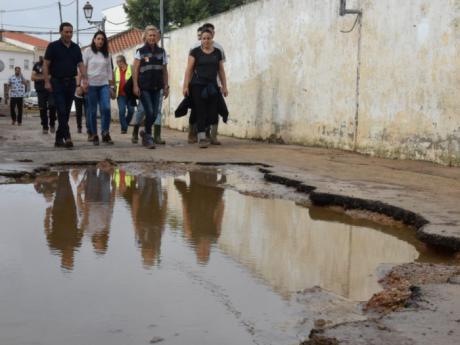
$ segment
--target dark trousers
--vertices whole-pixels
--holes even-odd
[[[22,123],[23,105],[23,98],[21,97],[11,97],[10,100],[10,112],[13,123],[17,121],[18,125]],[[16,112],[16,107],[17,109],[17,115]]]
[[[87,109],[86,100],[85,98],[75,97],[74,99],[75,103],[76,117],[77,125],[78,129],[82,129],[82,120],[84,117],[85,121],[85,126],[88,134],[89,132],[88,122],[87,113]]]
[[[144,109],[145,115],[145,133],[151,136],[152,132],[152,127],[155,121],[158,111],[159,104],[161,95],[161,90],[141,90],[140,100],[141,100]]]
[[[37,93],[38,101],[40,112],[41,124],[44,130],[48,130],[50,126],[51,127],[55,127],[56,115],[56,109],[54,104],[54,100],[51,93],[46,90],[38,90]]]
[[[195,111],[195,116],[197,127],[197,132],[205,132],[207,127],[218,123],[218,117],[217,108],[218,100],[217,96],[208,97],[207,99],[202,99],[202,90],[207,87],[204,85],[191,85],[191,93],[193,104]]]
[[[53,91],[53,96],[57,113],[58,123],[58,128],[56,132],[56,142],[62,142],[67,139],[70,139],[69,118],[76,87],[76,82],[75,78],[71,78],[61,79],[52,78],[51,83]]]

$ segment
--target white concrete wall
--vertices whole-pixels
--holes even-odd
[[[358,131],[358,143],[360,151],[378,154],[384,156],[431,160],[447,164],[452,163],[460,166],[460,52],[459,48],[460,28],[460,0],[401,0],[373,1],[363,1],[364,18],[362,31],[361,106]]]
[[[216,40],[224,45],[227,55],[226,66],[230,95],[227,99],[231,115],[228,124],[220,126],[219,131],[224,134],[245,138],[257,138],[282,137],[285,142],[351,149],[386,157],[424,159],[442,163],[460,165],[460,103],[459,48],[460,0],[384,0],[362,0],[348,1],[348,8],[363,8],[362,29],[358,24],[352,33],[341,33],[353,26],[354,15],[338,16],[340,0],[262,0],[209,19],[217,28]],[[171,99],[166,104],[166,124],[173,128],[182,129],[188,126],[187,119],[174,119],[174,110],[181,100],[182,82],[188,51],[196,36],[197,24],[172,32],[167,48],[170,58]],[[356,118],[356,90],[358,63],[358,47],[361,39],[360,65],[359,112]]]

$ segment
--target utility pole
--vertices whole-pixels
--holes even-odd
[[[61,25],[63,21],[62,18],[62,8],[60,0],[58,3],[59,10],[60,20]]]
[[[161,47],[164,48],[164,0],[160,0],[160,22],[161,40]]]
[[[79,36],[79,0],[76,0],[76,25],[77,41],[77,45],[80,45]]]
[[[0,10],[0,15],[1,27],[2,31],[4,27],[3,20],[3,15],[5,11],[6,10]]]

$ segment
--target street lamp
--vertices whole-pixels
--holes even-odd
[[[83,8],[84,13],[85,17],[87,20],[91,19],[93,11],[93,7],[88,0]]]
[[[92,21],[90,20],[92,16],[93,12],[93,6],[87,1],[83,8],[84,14],[89,24],[92,24],[97,26],[100,30],[105,31],[105,25],[106,17],[103,17],[102,20],[98,21]]]

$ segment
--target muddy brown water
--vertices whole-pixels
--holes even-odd
[[[0,344],[16,345],[37,344],[180,344],[298,344],[300,335],[297,322],[299,318],[313,318],[307,306],[297,304],[289,297],[298,290],[318,286],[351,300],[364,301],[379,289],[375,270],[382,263],[402,263],[414,261],[442,262],[449,260],[415,240],[412,231],[351,219],[344,215],[323,209],[302,207],[291,201],[266,199],[244,195],[223,187],[227,177],[217,170],[194,171],[178,177],[156,177],[132,176],[120,169],[108,170],[89,168],[54,172],[37,178],[33,184],[0,185],[1,228],[0,233]]]

